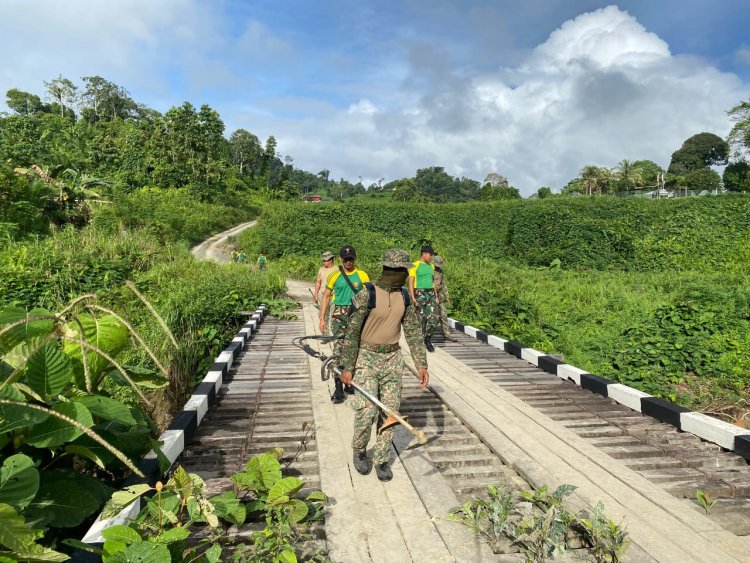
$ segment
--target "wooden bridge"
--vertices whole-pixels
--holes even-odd
[[[352,403],[331,404],[332,381],[320,381],[320,363],[292,345],[292,338],[317,333],[317,310],[310,300],[307,283],[289,281],[289,293],[300,304],[293,321],[268,317],[259,309],[216,363],[165,436],[165,452],[172,461],[205,478],[211,493],[230,489],[229,475],[241,468],[250,456],[277,446],[285,448],[285,474],[301,476],[310,488],[321,488],[332,499],[324,522],[315,531],[315,541],[336,562],[525,561],[521,553],[494,554],[462,525],[448,520],[448,511],[466,500],[484,495],[488,484],[507,482],[522,490],[569,483],[578,487],[570,498],[576,508],[591,508],[601,500],[608,516],[625,524],[632,542],[625,561],[698,562],[750,561],[750,471],[746,431],[701,416],[592,375],[537,352],[455,323],[459,331],[455,342],[436,340],[437,352],[428,355],[431,383],[427,390],[420,389],[415,378],[405,374],[402,412],[428,435],[428,444],[420,448],[404,428],[397,429],[392,452],[394,479],[388,483],[356,473],[351,462]],[[697,488],[712,494],[717,500],[709,515],[694,501]],[[84,540],[94,542],[107,522],[97,522]],[[240,537],[248,530],[231,530]],[[584,556],[572,550],[567,557]]]

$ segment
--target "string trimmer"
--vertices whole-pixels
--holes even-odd
[[[421,430],[415,428],[408,423],[407,417],[403,416],[397,411],[388,407],[377,398],[354,382],[350,383],[357,392],[383,412],[386,416],[396,422],[387,421],[379,428],[378,433],[394,425],[400,424],[416,437],[420,446],[427,443],[426,434]],[[324,381],[330,378],[330,370],[340,377],[342,373],[340,367],[335,364],[335,358],[327,356],[314,349],[304,341],[309,340],[316,340],[328,343],[336,339],[336,337],[330,336],[305,336],[294,338],[292,342],[295,346],[301,349],[311,356],[322,361],[321,374],[321,379]]]

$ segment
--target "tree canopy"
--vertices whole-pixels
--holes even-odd
[[[704,132],[692,136],[685,141],[680,148],[672,154],[671,161],[667,172],[674,176],[682,176],[694,170],[715,165],[722,165],[727,163],[730,151],[729,144],[713,133]]]

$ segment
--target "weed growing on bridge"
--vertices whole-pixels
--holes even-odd
[[[712,496],[710,492],[697,489],[696,492],[696,499],[701,506],[707,514],[710,514],[712,508],[716,501]]]
[[[620,561],[629,544],[627,532],[622,526],[605,517],[601,503],[597,504],[591,515],[583,513],[573,514],[565,506],[564,499],[575,490],[575,486],[564,484],[551,493],[545,485],[535,491],[516,492],[508,482],[495,486],[488,486],[488,499],[473,499],[450,511],[449,519],[466,525],[471,531],[485,539],[493,553],[506,553],[519,550],[524,553],[530,563],[535,563],[564,556],[569,549],[585,547],[600,563],[616,563]]]
[[[205,496],[205,482],[197,474],[189,474],[180,466],[165,484],[159,482],[153,487],[145,484],[132,486],[114,494],[102,513],[105,518],[112,517],[140,498],[145,498],[145,506],[130,524],[112,526],[104,531],[105,542],[101,554],[104,563],[118,563],[123,561],[146,560],[152,563],[189,562],[212,563],[230,560],[240,563],[280,562],[295,563],[299,556],[305,561],[326,561],[324,554],[304,551],[302,544],[313,537],[307,531],[309,524],[322,519],[327,496],[320,491],[311,491],[304,499],[294,498],[304,486],[304,482],[296,477],[283,477],[280,462],[284,450],[276,449],[249,459],[243,471],[232,476],[234,489],[213,497]],[[252,544],[233,545],[227,529],[262,522],[265,527],[252,533]]]

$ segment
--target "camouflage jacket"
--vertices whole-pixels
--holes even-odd
[[[447,285],[445,281],[445,277],[443,272],[436,271],[434,275],[434,286],[438,296],[442,302],[447,301],[449,297]]]
[[[341,364],[345,371],[353,371],[356,364],[359,352],[360,337],[368,311],[368,291],[361,291],[352,298],[352,305],[353,311],[349,320],[341,347]],[[412,303],[406,310],[404,317],[401,321],[407,343],[416,368],[427,368],[426,349],[424,343],[420,321],[415,307]]]

